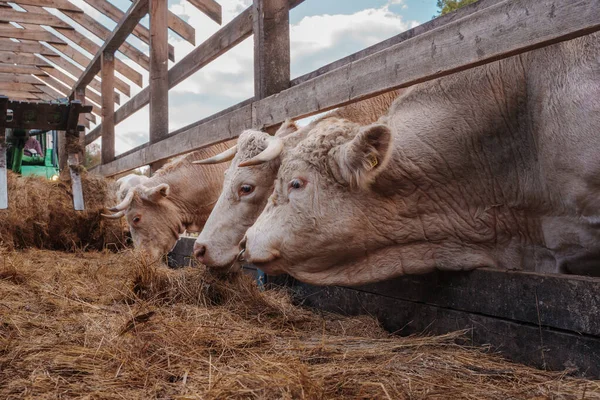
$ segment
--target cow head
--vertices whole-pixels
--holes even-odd
[[[353,283],[353,277],[337,277],[346,261],[364,257],[372,247],[380,248],[387,238],[378,235],[369,214],[386,212],[374,204],[369,205],[369,198],[373,198],[371,184],[380,173],[385,170],[391,157],[393,144],[392,133],[387,126],[379,124],[362,127],[357,124],[342,120],[332,119],[316,128],[310,135],[284,156],[275,184],[275,189],[264,210],[255,223],[248,231],[241,245],[245,259],[271,275],[286,272],[304,281],[316,283]]]
[[[109,218],[118,218],[126,216],[134,246],[147,254],[154,259],[158,259],[170,251],[175,245],[184,228],[179,208],[170,198],[171,190],[169,184],[164,183],[151,187],[140,185],[129,189],[126,196],[120,204],[110,209],[114,214],[102,216]]]
[[[234,262],[239,252],[238,244],[243,237],[246,231],[254,222],[264,207],[273,189],[274,182],[280,162],[280,156],[284,149],[285,138],[298,130],[293,121],[287,120],[277,132],[275,136],[271,136],[265,132],[250,130],[244,132],[240,135],[236,148],[210,159],[196,162],[202,164],[228,161],[233,160],[226,172],[222,192],[215,206],[194,246],[194,253],[199,261],[212,268],[228,267]]]

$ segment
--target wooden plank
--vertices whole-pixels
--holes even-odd
[[[546,274],[528,272],[487,269],[480,269],[470,272],[440,272],[418,276],[408,276],[376,284],[360,286],[355,289],[378,295],[458,310],[477,313],[547,327],[571,331],[600,337],[600,279],[581,276]],[[585,310],[580,313],[573,310]]]
[[[102,40],[106,40],[110,36],[111,31],[90,16],[84,13],[62,11],[69,17],[83,26],[92,33]],[[149,72],[149,57],[132,45],[125,41],[118,50],[123,54]]]
[[[534,0],[514,0],[499,3],[472,14],[470,18],[463,18],[361,59],[296,86],[257,104],[255,110],[255,128],[267,127],[282,122],[286,117],[297,118],[308,116],[379,94],[388,90],[406,87],[555,43],[600,30],[600,0],[558,0],[552,3],[539,2]]]
[[[51,86],[56,87],[56,85],[60,85],[61,90],[64,90],[66,94],[71,87],[74,82],[75,84],[75,80],[63,74],[62,79],[57,77],[58,74],[54,73],[46,77],[38,77],[43,81]],[[97,105],[101,105],[102,103],[101,96],[86,88],[85,93],[85,98]]]
[[[6,130],[5,130],[7,115],[8,98],[0,95],[0,209],[8,209],[8,199],[7,176],[7,159],[6,152],[7,148],[5,134]]]
[[[78,78],[82,74],[83,70],[69,61],[62,57],[56,57],[51,59],[52,63],[56,65],[65,70],[72,75]],[[115,85],[117,89],[123,93],[128,96],[130,95],[130,88],[128,84],[127,84],[117,77],[115,77]],[[101,91],[100,82],[97,76],[90,82],[89,86],[95,90],[99,92]],[[39,61],[43,62],[42,66],[38,67],[45,71],[49,68],[53,68],[53,66],[47,63],[39,57]]]
[[[41,67],[42,69],[47,68],[48,75],[53,77],[61,82],[66,86],[71,88],[75,84],[75,80],[66,74],[58,70],[53,68]],[[86,87],[85,96],[98,104],[101,104],[101,99],[99,95],[87,88]],[[113,94],[113,99],[116,104],[120,104],[120,95],[115,91]],[[95,80],[90,83],[94,83],[93,87],[97,85],[97,89],[95,90],[101,91],[100,82]]]
[[[96,54],[100,50],[100,46],[90,40],[77,31],[70,31],[61,29],[57,29],[57,31],[92,54]],[[143,85],[143,79],[140,73],[119,59],[115,59],[115,65],[116,71],[120,73],[127,78],[142,88]]]
[[[17,64],[21,66],[25,65],[28,66],[39,65],[38,58],[34,54],[28,53],[16,53],[4,51],[0,51],[0,63],[7,64]]]
[[[83,87],[88,85],[93,80],[95,75],[100,72],[100,58],[102,53],[107,52],[113,53],[118,49],[141,19],[148,12],[148,0],[137,0],[130,8],[119,23],[110,36],[105,42],[98,53],[94,57],[78,80],[77,84],[73,87],[72,92],[78,87]]]
[[[52,86],[43,85],[37,87],[45,93],[50,95],[56,98],[66,98],[68,97],[67,93],[69,93],[69,88],[64,86],[62,83],[49,77],[39,77],[42,79],[48,79],[47,83]],[[91,103],[92,107],[92,112],[97,115],[101,116],[101,108]]]
[[[253,22],[254,44],[254,72],[255,98],[262,99],[288,88],[290,83],[290,49],[289,26],[289,6],[287,0],[253,0]]]
[[[29,84],[40,84],[40,81],[33,77],[31,74],[26,74],[4,73],[0,72],[0,82],[24,83]]]
[[[464,329],[470,330],[464,339],[476,345],[484,345],[491,344],[494,351],[498,351],[511,360],[540,368],[560,371],[575,369],[575,374],[596,378],[600,378],[600,338],[562,331],[531,324],[525,324],[492,317],[376,295],[347,288],[333,287],[318,287],[302,284],[294,284],[295,300],[303,305],[347,315],[369,315],[378,319],[385,329],[400,335],[421,334],[441,334]],[[585,314],[586,308],[577,311]]]
[[[169,89],[175,86],[247,38],[251,36],[252,32],[252,8],[248,8],[236,17],[226,25],[193,50],[186,56],[172,67],[168,72],[169,80]],[[149,100],[149,89],[146,87],[122,106],[115,113],[115,123],[118,124],[148,104]],[[89,135],[94,134],[85,140],[88,145],[99,137],[99,130],[93,129]],[[300,4],[304,0],[292,0],[290,3],[290,9]]]
[[[71,25],[50,14],[42,13],[24,12],[13,10],[3,10],[0,14],[0,22],[12,22],[33,24],[49,26],[55,28],[74,29]]]
[[[47,47],[39,43],[33,43],[15,42],[8,40],[10,41],[0,41],[0,48],[4,51],[9,51],[19,53],[27,53],[32,54],[37,53],[46,56],[56,56],[56,53]],[[54,42],[52,45],[61,51],[64,49]]]
[[[0,89],[0,96],[5,96],[9,98],[9,99],[24,100],[29,100],[29,99],[33,100],[37,99],[37,98],[34,93],[25,92],[23,91],[19,91]]]
[[[33,31],[17,28],[12,28],[12,24],[10,28],[0,28],[0,37],[5,38],[21,39],[39,41],[45,41],[51,43],[67,44],[55,35],[47,31]]]
[[[30,5],[34,6],[54,8],[58,9],[62,11],[68,11],[78,13],[84,13],[81,9],[67,0],[11,0],[11,2],[17,4],[21,6],[26,5]]]
[[[190,25],[175,14],[167,10],[168,14],[168,28],[169,28],[178,35],[190,43],[195,46],[195,29]]]
[[[149,104],[150,124],[149,139],[150,143],[155,143],[165,138],[168,134],[168,120],[169,116],[168,109],[168,52],[167,48],[168,42],[168,5],[167,0],[150,0],[149,4],[150,24],[151,39],[150,42],[150,72],[149,87],[150,99]],[[151,175],[163,165],[158,164],[150,164]]]
[[[221,5],[214,0],[187,0],[192,4],[211,19],[220,25],[222,24],[222,9]]]
[[[17,65],[0,63],[0,73],[13,73],[26,74],[41,75],[45,75],[45,73],[36,67],[32,66],[22,65]]]
[[[110,2],[102,0],[83,0],[87,3],[99,11],[104,15],[118,23],[122,19],[125,14],[121,10],[110,3]],[[139,23],[138,25],[136,25],[131,33],[132,34],[140,39],[143,43],[150,44],[150,34],[149,30]],[[175,60],[174,55],[174,48],[169,44],[169,58],[172,62]]]
[[[93,171],[107,177],[121,172],[131,170],[143,165],[148,165],[153,162],[165,159],[164,154],[182,154],[216,143],[228,140],[237,137],[245,129],[249,129],[252,124],[252,106],[245,101],[243,106],[231,112],[215,118],[209,118],[201,123],[157,143],[150,144],[134,152],[121,157],[117,157],[113,162],[98,167]],[[176,141],[170,140],[176,136]]]
[[[164,139],[168,133],[168,83],[167,43],[168,39],[167,18],[167,0],[150,0],[150,28],[151,32],[150,51],[150,75],[149,84],[150,102],[150,130],[149,134],[150,142],[153,143]]]
[[[19,91],[28,92],[32,93],[41,92],[37,86],[31,84],[25,83],[5,82],[1,82],[0,80],[0,90]]]
[[[114,160],[115,154],[115,135],[114,112],[114,103],[112,100],[112,94],[114,91],[114,55],[111,53],[103,53],[102,58],[101,78],[102,86],[102,116],[101,163],[105,164]]]
[[[504,0],[479,0],[475,2],[461,7],[455,11],[435,18],[416,27],[408,30],[381,42],[326,65],[316,70],[296,78],[292,80],[291,86],[294,86],[338,68],[365,57],[417,36],[435,29],[484,9],[490,6],[501,2]]]

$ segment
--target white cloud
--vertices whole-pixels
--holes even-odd
[[[391,0],[386,6],[363,10],[352,14],[322,15],[305,17],[291,27],[291,45],[292,77],[307,73],[331,62],[395,35],[416,25],[417,21],[406,21],[399,15],[389,11],[389,4],[402,4],[404,0]],[[253,42],[251,38],[246,40],[187,79],[171,90],[169,98],[170,132],[203,118],[253,96]],[[147,141],[148,111],[147,107],[116,126],[117,138],[117,154]],[[200,44],[220,28],[216,24],[185,0],[170,6],[170,10],[183,18],[196,29],[196,43]],[[251,0],[224,0],[219,2],[223,8],[223,24],[228,22],[251,4]],[[171,35],[170,43],[174,46],[177,61],[181,59],[193,49],[191,45],[179,37]],[[143,76],[146,82],[147,74]]]

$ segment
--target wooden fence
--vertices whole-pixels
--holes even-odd
[[[85,136],[86,145],[102,136],[103,162],[94,172],[108,176],[163,161],[168,158],[237,137],[245,129],[274,127],[288,117],[297,118],[305,117],[401,87],[405,87],[562,41],[591,33],[600,29],[600,0],[556,0],[552,2],[541,2],[537,0],[482,0],[439,18],[294,80],[290,80],[289,29],[288,11],[303,0],[254,0],[254,5],[243,12],[166,72],[167,82],[151,78],[165,75],[164,63],[152,62],[150,86],[131,99],[114,113],[107,106],[102,124]],[[167,91],[252,34],[255,38],[255,96],[233,107],[171,133],[167,133]],[[151,107],[150,142],[114,158],[114,126],[147,104]],[[117,29],[105,45],[107,52],[124,40]],[[143,7],[154,0],[138,0],[127,15],[133,15],[137,4]],[[168,54],[164,51],[152,57],[166,60]],[[90,64],[91,72],[97,72],[99,62]],[[76,86],[87,82],[85,73]],[[151,12],[151,31],[153,20],[160,18]],[[111,61],[106,59],[106,68],[110,71]]]
[[[167,53],[164,36],[157,37],[151,45],[150,66],[150,85],[115,112],[108,101],[103,106],[103,123],[85,136],[86,145],[102,137],[102,164],[94,169],[96,173],[111,176],[146,165],[159,166],[165,159],[237,137],[245,128],[269,129],[289,118],[305,117],[388,91],[426,81],[600,30],[600,0],[480,0],[455,12],[431,21],[296,79],[290,80],[289,11],[303,0],[254,0],[252,5],[170,69],[165,71]],[[293,288],[299,301],[308,305],[348,314],[370,314],[376,316],[389,331],[405,334],[420,332],[441,333],[458,329],[469,329],[472,343],[489,344],[514,360],[552,369],[571,369],[579,374],[600,377],[600,279],[482,269],[466,273],[443,273],[401,278],[378,284],[354,288],[333,287],[321,288],[292,281],[270,280]],[[171,133],[167,132],[167,91],[251,35],[255,35],[255,96],[235,106]],[[73,94],[81,93],[97,71],[102,71],[103,94],[113,96],[113,61],[111,54],[123,41],[143,10],[150,6],[151,30],[165,31],[166,8],[156,8],[160,0],[137,0],[74,87]],[[151,104],[150,142],[117,157],[114,156],[114,126],[147,104]],[[174,252],[182,261],[191,254],[191,241],[181,240]]]

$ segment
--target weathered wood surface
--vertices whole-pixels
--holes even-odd
[[[102,129],[101,152],[101,162],[106,163],[114,160],[115,152],[115,135],[114,112],[114,103],[112,100],[112,94],[114,91],[114,84],[115,58],[113,53],[103,53],[101,61],[102,109]]]
[[[333,70],[385,49],[409,39],[445,25],[461,18],[467,17],[475,12],[482,10],[492,5],[497,4],[505,0],[480,0],[462,7],[453,12],[438,17],[369,47],[326,65],[316,70],[296,78],[291,81],[291,86],[297,85]]]
[[[168,15],[167,16],[168,29],[169,28],[178,35],[190,43],[195,46],[195,29],[190,25],[178,16],[170,11],[167,11]]]
[[[83,13],[83,11],[69,1],[67,0],[11,0],[11,2],[17,4],[21,6],[26,5],[30,5],[34,6],[54,8],[58,9],[62,11],[69,11],[79,13]]]
[[[375,95],[388,90],[404,87],[450,74],[558,42],[600,30],[600,0],[558,0],[550,3],[533,0],[509,0],[486,8],[476,13],[425,33],[303,83],[260,102],[255,107],[256,127],[269,126],[281,122],[287,117],[304,117]]]
[[[222,24],[222,9],[221,5],[214,0],[189,0],[189,2],[201,11],[211,19],[220,25]]]
[[[130,8],[115,28],[110,37],[106,40],[101,48],[96,54],[83,73],[79,78],[76,84],[72,89],[72,93],[78,87],[85,87],[101,69],[100,60],[102,53],[107,52],[113,53],[119,48],[141,19],[148,11],[148,0],[137,0]]]
[[[75,21],[83,26],[92,33],[101,39],[106,40],[112,32],[103,25],[88,15],[82,12],[68,11],[62,11],[68,16]],[[139,65],[146,70],[149,70],[149,57],[134,46],[125,41],[119,48],[120,52]]]
[[[38,58],[33,54],[23,53],[16,53],[4,51],[0,51],[0,63],[7,64],[12,64],[13,67],[18,67],[13,64],[19,64],[18,66],[25,66],[23,65],[32,66],[39,64]]]
[[[58,69],[45,67],[39,67],[49,75],[63,83],[67,87],[71,88],[75,85],[76,81],[72,78]],[[86,88],[85,96],[99,105],[101,104],[101,97],[94,92]],[[101,92],[101,83],[95,79],[90,82],[90,87],[91,87],[100,92]],[[120,96],[118,92],[114,91],[113,94],[113,100],[116,104],[120,104]]]
[[[448,332],[466,329],[470,330],[465,337],[474,344],[481,345],[491,344],[494,351],[499,351],[505,356],[517,362],[558,371],[570,370],[579,375],[600,378],[600,338],[551,328],[536,324],[522,323],[500,318],[441,307],[374,294],[353,289],[337,287],[318,287],[297,283],[293,288],[297,301],[307,306],[347,315],[369,315],[378,319],[387,331],[402,335],[419,334],[443,334]],[[491,299],[482,296],[478,304],[481,305]],[[584,314],[589,311],[584,308],[576,311]]]
[[[119,23],[125,14],[118,8],[107,1],[101,0],[83,0],[87,3],[115,22]],[[147,45],[150,41],[150,31],[141,24],[137,24],[131,33]],[[174,54],[174,50],[173,46],[169,45],[169,58],[171,61],[175,61]]]
[[[22,42],[14,42],[9,40],[11,39],[6,39],[7,41],[3,41],[0,43],[0,47],[3,51],[7,51],[19,53],[24,53],[29,54],[38,53],[42,55],[56,56],[57,54],[53,51],[47,47],[39,43],[35,42],[36,43],[30,42],[26,43]],[[53,43],[53,46],[57,46],[58,49],[60,45]],[[62,46],[59,51],[62,51]]]
[[[252,126],[256,128],[274,126],[289,117],[296,118],[308,116],[372,96],[388,90],[405,87],[521,53],[537,48],[600,30],[600,0],[557,0],[551,4],[534,0],[510,0],[488,7],[466,18],[457,20],[337,69],[262,100],[252,103]],[[116,163],[103,166],[102,173],[110,175],[135,168],[146,163],[156,161],[194,150],[209,143],[204,140],[190,140],[191,131],[170,136],[161,143],[157,143],[140,150],[140,154],[130,154]],[[234,123],[221,132],[212,131],[211,124],[204,126],[194,126],[193,131],[214,138],[214,142],[230,139]],[[242,110],[230,114],[236,121],[243,119]],[[189,145],[185,151],[181,151],[180,141]],[[159,152],[159,145],[165,152]],[[233,137],[241,133],[241,128]]]
[[[18,28],[14,28],[0,28],[0,37],[5,38],[22,39],[26,40],[41,41],[45,41],[50,43],[54,43],[65,44],[66,42],[55,35],[47,31],[32,31]]]
[[[3,10],[0,13],[0,22],[10,22],[34,24],[49,26],[55,28],[75,29],[72,26],[58,18],[50,14],[29,12],[22,12],[14,10]]]
[[[289,4],[287,0],[253,0],[252,12],[253,16],[254,60],[254,73],[255,99],[262,99],[288,88],[290,83],[290,48],[289,25]]]
[[[193,50],[186,56],[172,67],[168,72],[169,82],[169,89],[175,86],[247,38],[251,36],[253,27],[252,22],[252,8],[248,8],[222,28]],[[115,123],[118,124],[148,104],[149,100],[149,89],[145,88],[116,111],[115,116]],[[86,144],[90,144],[100,136],[100,129],[96,128],[86,135]],[[289,5],[290,9],[302,3],[303,0],[290,0]]]
[[[19,91],[32,93],[41,92],[41,91],[37,86],[30,84],[26,83],[4,82],[0,82],[0,91],[6,90],[11,91]],[[41,81],[39,84],[41,85]]]
[[[31,84],[42,84],[39,80],[32,76],[28,74],[26,74],[4,73],[0,72],[0,82],[26,83]]]

